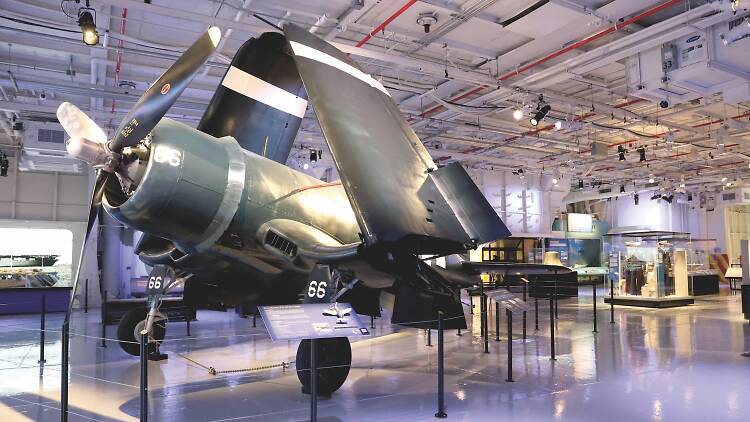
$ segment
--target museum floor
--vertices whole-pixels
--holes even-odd
[[[474,336],[446,332],[446,388],[448,420],[581,421],[748,421],[750,402],[743,399],[750,390],[750,360],[739,355],[750,346],[750,330],[741,317],[739,296],[724,295],[700,298],[693,307],[662,310],[616,307],[616,324],[609,324],[609,310],[602,305],[599,309],[599,334],[591,333],[591,295],[561,301],[556,362],[550,361],[547,307],[542,308],[539,333],[533,330],[533,313],[529,314],[529,339],[514,341],[514,383],[506,383],[506,341],[496,342],[491,331],[490,354],[482,353],[477,318],[474,322]],[[300,421],[308,419],[309,397],[301,394],[295,371],[278,368],[247,373],[210,375],[205,366],[221,371],[277,364],[295,359],[296,343],[270,343],[260,322],[254,330],[249,319],[238,319],[233,313],[201,312],[192,327],[192,339],[185,339],[185,323],[176,323],[168,327],[169,339],[162,349],[171,355],[167,361],[150,364],[150,421]],[[426,347],[424,332],[411,329],[396,330],[377,321],[376,337],[353,343],[354,365],[345,386],[330,398],[319,401],[319,421],[431,421],[436,410],[436,347]],[[107,421],[138,420],[138,359],[127,355],[113,342],[105,349],[99,347],[98,311],[74,316],[72,350],[71,421]],[[38,316],[0,317],[0,421],[59,421],[59,332],[48,332],[44,377],[39,377],[37,336]],[[57,331],[62,317],[56,314],[48,318],[48,329]],[[114,337],[115,327],[109,327],[108,336]],[[515,328],[520,332],[520,317]]]

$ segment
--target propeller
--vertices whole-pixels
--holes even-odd
[[[212,27],[201,37],[142,95],[136,104],[129,112],[118,128],[109,146],[112,151],[119,152],[126,146],[134,146],[150,132],[180,95],[198,70],[211,55],[221,38],[221,31],[216,27]]]
[[[105,132],[89,117],[75,105],[65,102],[58,107],[57,117],[66,132],[70,137],[66,144],[66,148],[71,155],[89,163],[98,171],[91,196],[87,227],[76,275],[73,280],[70,300],[64,323],[68,325],[79,280],[85,248],[102,203],[103,197],[107,189],[119,188],[119,182],[116,173],[120,170],[123,158],[122,154],[125,147],[134,147],[154,128],[185,89],[200,68],[213,52],[221,38],[221,31],[216,27],[211,27],[191,46],[160,77],[139,99],[120,124],[112,140],[108,141]]]

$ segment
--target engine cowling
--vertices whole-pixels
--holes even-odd
[[[172,241],[183,253],[200,252],[211,246],[227,229],[237,211],[245,185],[245,160],[243,151],[232,137],[215,138],[181,123],[165,118],[151,132],[150,154],[145,172],[133,194],[125,200],[104,194],[103,207],[119,221],[131,227]]]

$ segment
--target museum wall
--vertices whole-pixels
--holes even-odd
[[[89,176],[54,173],[32,172],[18,172],[16,164],[16,157],[8,157],[10,164],[9,176],[0,178],[0,228],[62,229],[71,231],[73,236],[71,270],[75,275],[85,232],[85,219],[87,215],[90,187]],[[98,275],[96,259],[97,232],[93,232],[85,254],[81,280],[90,279],[89,303],[95,306],[99,303]],[[78,299],[83,300],[80,293]]]
[[[510,172],[483,170],[469,170],[470,174],[490,203],[514,235],[533,235],[550,233],[552,221],[561,209],[562,199],[567,192],[568,180],[559,180],[557,186],[553,185],[551,176],[529,175],[522,178]]]

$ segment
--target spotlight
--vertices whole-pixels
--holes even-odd
[[[726,182],[728,179],[726,176],[723,176],[721,180],[722,183]]]
[[[620,189],[619,192],[621,193],[625,193],[625,187],[624,185],[620,185]]]
[[[563,126],[563,122],[559,120],[555,123],[555,129],[557,130],[561,130]]]
[[[305,170],[309,169],[309,165],[308,163],[304,163],[303,165],[303,169]]]
[[[648,183],[654,183],[655,181],[655,177],[652,173],[651,175],[649,175]]]
[[[555,175],[553,175],[552,181],[553,185],[557,186],[559,182],[559,176]]]
[[[316,163],[318,158],[318,154],[317,151],[313,150],[311,150],[310,153],[310,162],[312,163]]]
[[[99,35],[96,28],[96,24],[94,15],[96,10],[89,8],[80,8],[78,15],[78,25],[80,26],[82,33],[82,40],[86,45],[93,46],[98,44],[99,40]]]
[[[663,196],[662,194],[662,199],[663,199],[668,202],[667,203],[671,204],[673,202],[674,196],[673,194],[669,194],[669,195],[664,194]]]
[[[638,148],[637,151],[639,154],[639,162],[645,162],[646,160],[646,151],[645,147],[642,146]]]
[[[551,110],[551,106],[547,104],[546,105],[538,107],[538,111],[535,114],[530,120],[530,122],[532,126],[537,126],[547,115],[550,111]]]
[[[578,121],[564,120],[558,120],[555,124],[555,130],[562,130],[577,131],[582,128],[582,124]]]
[[[513,118],[517,121],[521,120],[522,119],[524,115],[523,111],[519,108],[518,108],[514,110],[513,114]]]
[[[322,159],[322,150],[318,150],[317,153],[317,158],[318,160]]]
[[[583,190],[584,186],[584,183],[582,179],[579,179],[578,182],[578,188],[581,190]]]
[[[625,157],[626,151],[625,149],[622,145],[618,145],[618,149],[619,161],[625,161],[626,159],[626,155]]]
[[[634,201],[634,205],[639,205],[639,196],[636,192],[633,197]]]

